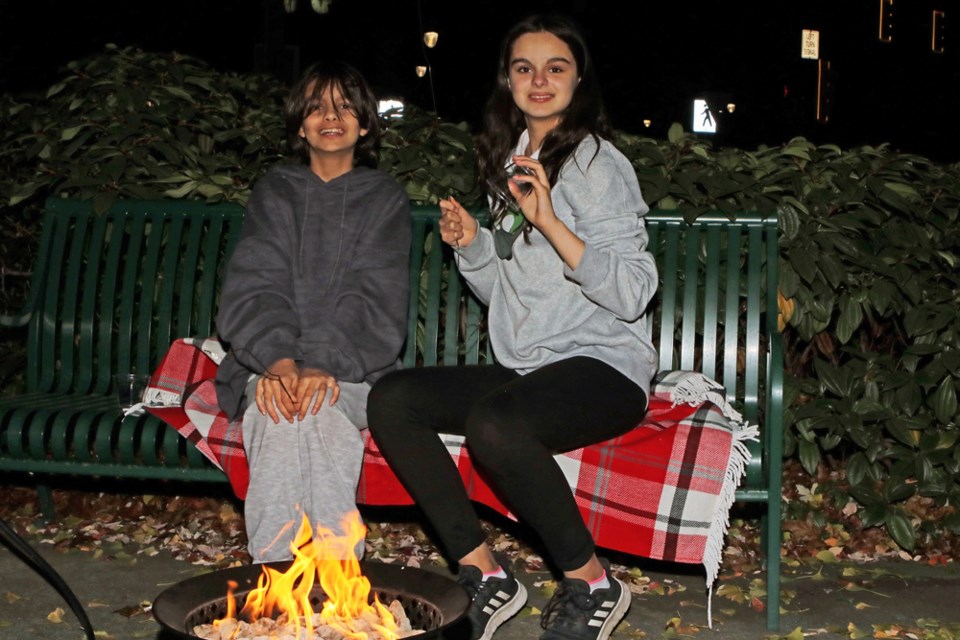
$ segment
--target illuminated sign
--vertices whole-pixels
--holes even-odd
[[[801,56],[804,59],[810,59],[815,60],[819,58],[819,31],[806,29],[802,31]]]
[[[692,131],[698,133],[715,133],[717,129],[716,117],[710,105],[702,98],[694,99],[693,109]]]

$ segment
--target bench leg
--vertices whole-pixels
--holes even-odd
[[[37,484],[37,491],[40,510],[45,522],[49,523],[55,519],[56,515],[53,499],[52,491],[49,485],[41,484]]]
[[[779,631],[780,625],[781,552],[780,505],[779,500],[772,500],[767,509],[767,514],[761,518],[761,543],[764,550],[767,576],[767,630],[772,632]]]

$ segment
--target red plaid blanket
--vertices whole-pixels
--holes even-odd
[[[705,565],[708,585],[712,584],[719,569],[730,505],[750,455],[742,441],[758,437],[756,428],[746,426],[725,400],[722,386],[695,372],[674,371],[661,373],[652,385],[649,410],[644,423],[621,437],[556,456],[581,509],[581,513],[599,546],[649,558]],[[223,352],[216,340],[177,340],[154,375],[145,401],[147,410],[168,422],[227,474],[238,497],[245,497],[248,475],[239,421],[230,423],[218,408],[212,380]],[[364,464],[356,499],[362,505],[412,505],[412,500],[383,459],[374,442],[367,435]],[[511,515],[472,464],[461,437],[443,435],[444,442],[455,460],[470,497],[504,514]]]

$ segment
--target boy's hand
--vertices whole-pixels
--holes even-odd
[[[256,389],[256,403],[262,415],[269,415],[275,424],[279,424],[279,417],[277,411],[289,422],[293,422],[294,416],[299,409],[299,405],[297,392],[299,385],[300,372],[294,360],[288,358],[279,360],[269,367],[266,372],[259,377]]]
[[[296,396],[299,400],[298,405],[299,418],[304,420],[309,410],[311,415],[316,415],[320,410],[328,390],[330,390],[329,406],[334,405],[338,399],[340,391],[338,383],[334,376],[323,370],[306,368],[301,371]],[[312,402],[315,396],[317,401]]]

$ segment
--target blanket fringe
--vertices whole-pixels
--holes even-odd
[[[713,586],[719,573],[724,545],[729,526],[729,512],[735,499],[736,489],[751,460],[751,454],[745,442],[759,440],[759,430],[757,426],[747,424],[740,413],[735,410],[726,399],[723,386],[700,373],[684,372],[683,379],[677,383],[671,395],[672,405],[684,404],[697,405],[707,401],[716,405],[733,424],[731,451],[716,510],[707,537],[703,563],[706,572],[708,628],[712,628],[712,602]]]
[[[133,415],[141,415],[147,407],[163,408],[176,407],[181,406],[181,397],[179,394],[155,388],[156,387],[148,387],[141,401],[125,409],[122,414],[126,417]]]

